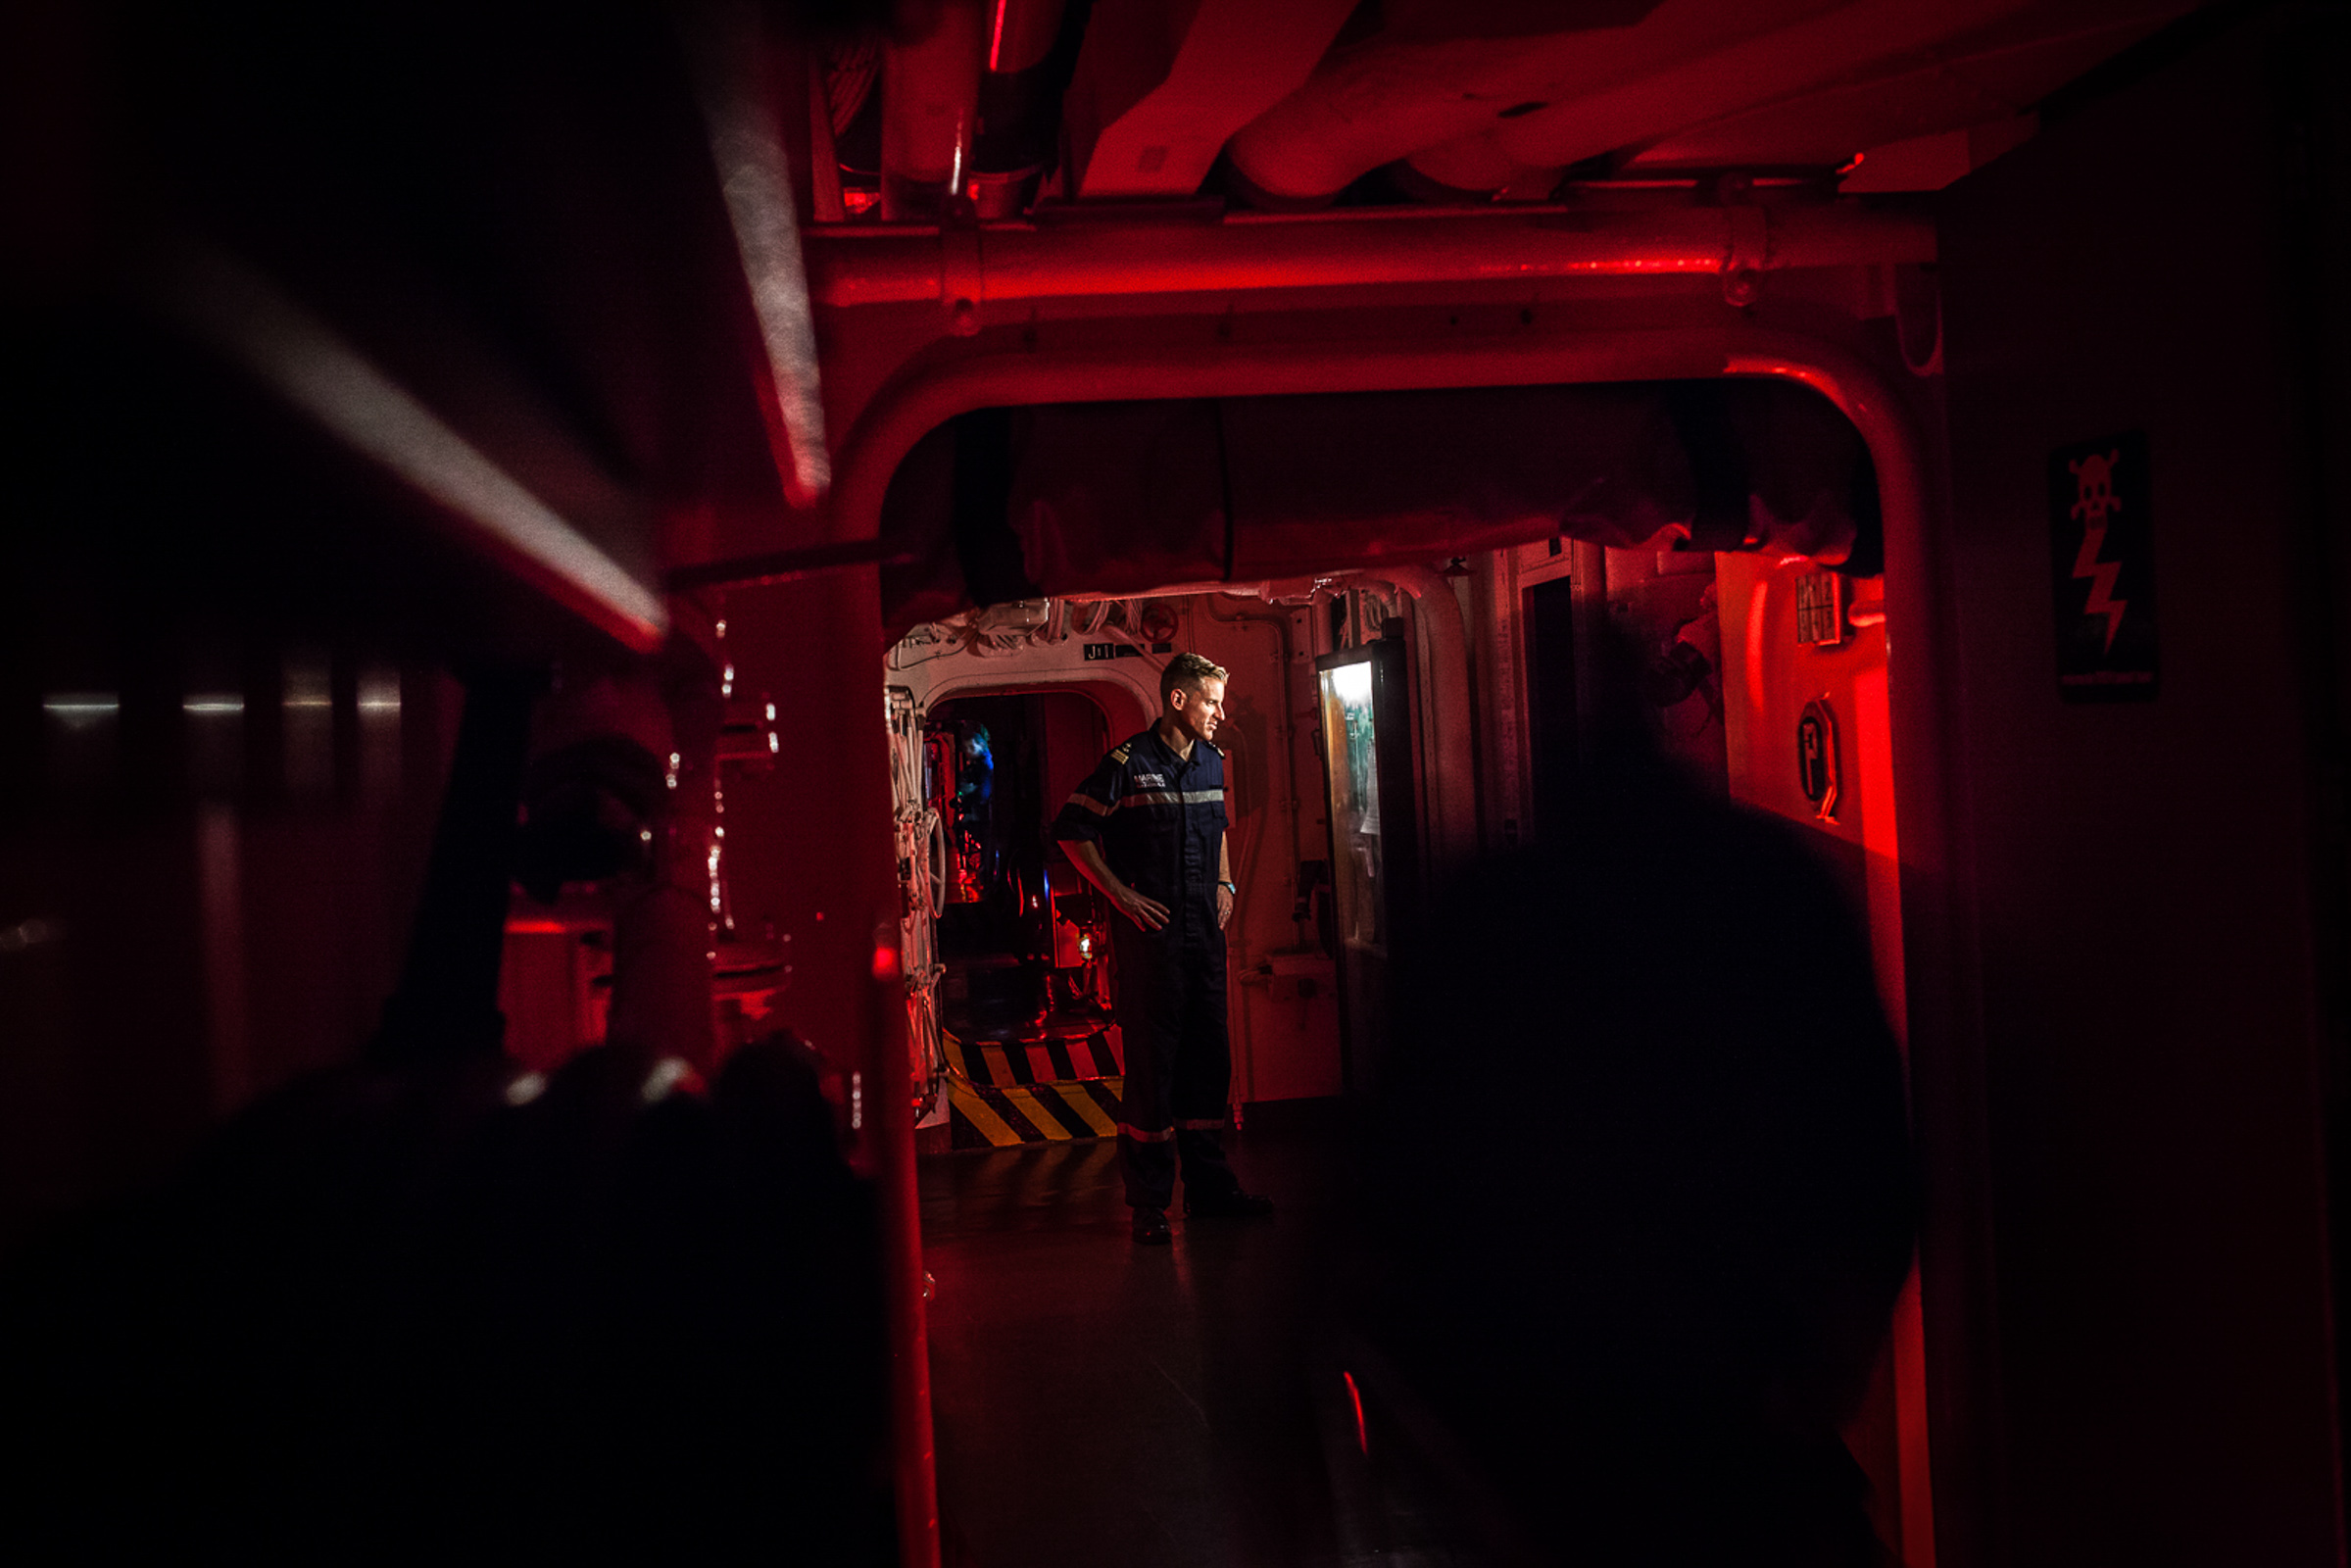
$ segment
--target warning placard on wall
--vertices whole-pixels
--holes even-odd
[[[2148,444],[2142,430],[2064,446],[2051,453],[2047,471],[2057,675],[2061,696],[2072,702],[2149,701],[2157,696],[2159,668],[2150,502],[2152,490]]]

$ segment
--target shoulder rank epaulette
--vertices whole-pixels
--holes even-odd
[[[1122,764],[1128,760],[1131,748],[1131,743],[1122,743],[1108,754],[1111,760]]]

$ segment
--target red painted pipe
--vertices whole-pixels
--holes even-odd
[[[941,1547],[918,1192],[914,1159],[913,1109],[907,1090],[908,1045],[899,924],[894,911],[874,922],[871,1007],[859,1100],[871,1126],[859,1150],[880,1196],[887,1322],[890,1348],[895,1497],[902,1568],[939,1568]]]
[[[977,131],[977,103],[986,40],[979,0],[949,0],[938,8],[930,32],[918,40],[885,45],[881,90],[883,94],[882,203],[884,218],[892,220],[937,219],[945,202],[961,192],[970,172],[970,154]]]
[[[841,308],[937,299],[951,306],[1044,298],[1357,285],[1466,282],[1601,274],[1716,273],[1934,260],[1934,225],[1923,219],[1828,204],[1814,207],[1686,208],[1640,214],[1599,214],[1570,209],[1228,216],[1210,223],[1137,219],[996,223],[956,230],[898,225],[828,228],[808,235],[811,296],[818,304]]]

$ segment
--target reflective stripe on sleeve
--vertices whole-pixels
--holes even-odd
[[[1106,816],[1115,808],[1112,805],[1103,803],[1077,791],[1069,796],[1067,804],[1081,806],[1098,814]]]

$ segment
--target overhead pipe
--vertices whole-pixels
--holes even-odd
[[[1195,0],[1189,5],[1097,4],[1088,19],[1085,44],[1064,102],[1064,187],[1082,199],[1183,200],[1196,195],[1233,135],[1307,81],[1357,6],[1353,0]]]
[[[1855,0],[1745,37],[1715,36],[1694,48],[1645,50],[1643,68],[1592,91],[1568,93],[1532,113],[1494,122],[1494,136],[1502,152],[1524,163],[1568,165],[1619,149],[1643,146],[1691,127],[1691,119],[1713,122],[1804,93],[1832,90],[1849,74],[1925,50],[1939,55],[1954,42],[2027,9],[2025,0],[1947,0],[1935,5],[1886,4],[1881,0]],[[1654,13],[1632,33],[1665,34],[1674,18]],[[1736,18],[1753,14],[1745,5],[1722,5],[1719,13]]]
[[[709,7],[684,32],[713,162],[768,366],[780,430],[770,430],[780,481],[788,501],[795,507],[811,507],[831,485],[829,447],[825,435],[817,355],[806,287],[789,154],[758,65],[766,42],[759,14],[747,4]]]
[[[1354,567],[1321,576],[1250,580],[1206,580],[1170,584],[1152,588],[1102,593],[1076,591],[1053,595],[1056,600],[1070,604],[1083,604],[1189,597],[1211,594],[1261,601],[1269,604],[1305,601],[1330,584],[1356,574]]]
[[[884,221],[937,221],[963,188],[970,172],[986,41],[979,0],[946,0],[928,35],[910,43],[886,45],[883,63],[881,207]]]
[[[1052,157],[1058,124],[1060,74],[1052,67],[1062,29],[1065,0],[986,0],[982,18],[983,70],[977,87],[973,168],[963,185],[982,219],[1012,217],[1030,205]]]
[[[1887,4],[1883,0],[1759,5],[1750,0],[1671,0],[1623,26],[1571,28],[1563,16],[1557,31],[1528,36],[1406,41],[1380,35],[1327,55],[1307,81],[1234,133],[1224,150],[1240,188],[1258,201],[1322,205],[1368,172],[1469,137],[1491,135],[1496,157],[1529,169],[1561,169],[1592,157],[1645,147],[1699,123],[1828,87],[1872,64],[1941,46],[2025,8],[2022,0],[1942,0],[1936,4]]]
[[[1215,222],[1184,223],[1134,216],[1084,221],[998,222],[946,232],[926,226],[845,228],[809,236],[810,296],[822,306],[847,308],[936,300],[976,328],[976,312],[987,304],[1055,298],[1430,283],[1515,282],[1587,275],[1717,274],[1728,280],[1779,270],[1935,261],[1936,240],[1931,220],[1841,205],[1704,208],[1603,215],[1555,205],[1502,210],[1283,215],[1232,214]]]
[[[1550,197],[1564,171],[1562,166],[1527,166],[1501,152],[1491,133],[1482,131],[1415,151],[1393,168],[1397,181],[1414,195],[1435,195],[1457,203],[1497,197],[1537,203]]]

